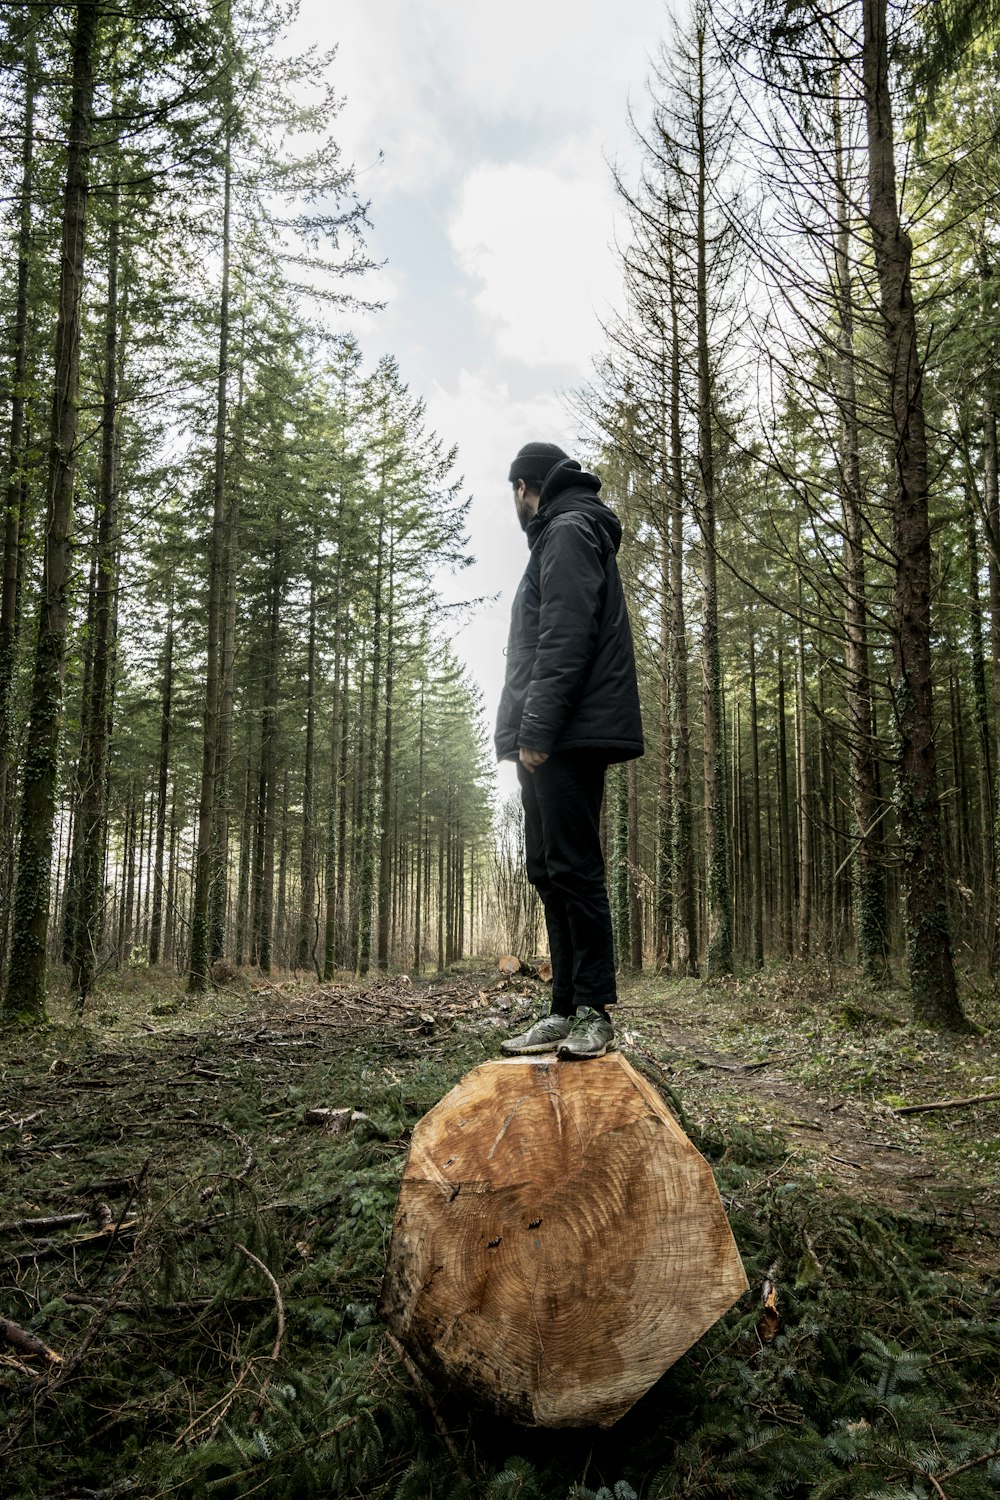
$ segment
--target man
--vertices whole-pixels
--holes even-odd
[[[495,739],[498,758],[516,760],[525,820],[525,868],[543,903],[553,973],[551,1014],[501,1046],[509,1056],[555,1051],[562,1060],[598,1058],[615,1046],[609,1009],[617,1000],[612,930],[599,828],[606,765],[642,755],[643,743],[632,637],[616,558],[622,535],[619,520],[598,497],[601,481],[553,444],[535,442],[522,448],[509,469],[516,511],[531,553],[512,608],[505,681]]]

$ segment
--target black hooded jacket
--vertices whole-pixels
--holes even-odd
[[[643,741],[632,636],[616,556],[622,535],[618,518],[597,496],[601,481],[568,458],[551,470],[542,487],[538,512],[527,527],[530,557],[512,606],[505,684],[499,708],[495,740],[498,759],[516,758],[520,747],[548,752],[578,749],[604,750],[609,761],[623,761],[643,755]]]

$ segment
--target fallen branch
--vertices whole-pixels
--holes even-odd
[[[937,1111],[942,1111],[965,1108],[979,1104],[1000,1101],[1000,1091],[967,1097],[946,1099],[919,1105],[902,1106],[894,1108],[893,1112],[898,1115],[909,1115]]]
[[[255,1306],[272,1301],[270,1294],[261,1293],[228,1297],[208,1296],[173,1302],[149,1303],[119,1303],[116,1309],[118,1314],[147,1318],[154,1313],[160,1316],[196,1316],[211,1308],[225,1312],[234,1307]],[[100,1299],[92,1295],[72,1292],[61,1292],[60,1299],[71,1305],[96,1308],[100,1305]],[[310,1300],[311,1294],[303,1294],[298,1300]]]
[[[137,1233],[142,1228],[142,1220],[135,1219],[124,1223],[106,1226],[84,1235],[80,1235],[60,1241],[47,1241],[41,1242],[31,1249],[11,1254],[9,1260],[18,1263],[44,1259],[56,1255],[61,1255],[97,1244],[112,1245],[115,1239]]]
[[[0,1224],[0,1235],[19,1233],[25,1234],[44,1233],[70,1227],[87,1221],[92,1216],[86,1212],[77,1212],[69,1214],[57,1215],[38,1218],[25,1218]]]
[[[396,1337],[386,1330],[385,1336],[427,1406],[436,1427],[455,1466],[457,1474],[466,1484],[471,1485],[471,1479],[464,1467],[456,1445],[434,1401],[430,1391],[421,1373]]]
[[[269,1269],[256,1255],[239,1242],[235,1247],[261,1270],[269,1282],[274,1295],[277,1318],[277,1329],[270,1359],[270,1366],[261,1385],[257,1402],[250,1418],[250,1427],[254,1426],[259,1420],[263,1412],[266,1396],[282,1346],[285,1329],[285,1315],[281,1292],[278,1282]]]
[[[63,1365],[63,1357],[54,1351],[35,1335],[8,1319],[0,1317],[0,1337],[23,1353],[44,1359],[50,1364]]]
[[[778,1304],[779,1277],[781,1268],[779,1262],[774,1262],[767,1271],[762,1288],[762,1311],[755,1329],[762,1345],[770,1345],[782,1328],[783,1320]]]
[[[133,1274],[137,1261],[134,1255],[123,1268],[95,1315],[76,1350],[67,1358],[60,1360],[57,1369],[41,1380],[36,1402],[50,1399],[53,1393],[75,1375],[104,1324],[115,1309],[122,1289]],[[37,1414],[37,1410],[28,1410],[7,1432],[6,1441],[0,1449],[0,1459],[15,1449],[22,1434]]]
[[[0,1130],[4,1131],[10,1129],[14,1129],[22,1132],[26,1126],[32,1123],[43,1115],[44,1111],[39,1109],[27,1115],[16,1119],[12,1116],[8,1121],[0,1126]]]

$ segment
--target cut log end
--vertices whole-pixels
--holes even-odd
[[[404,1174],[379,1310],[391,1331],[424,1367],[450,1383],[462,1384],[509,1418],[538,1426],[612,1425],[746,1290],[746,1278],[710,1171],[652,1087],[618,1054],[585,1064],[559,1063],[550,1057],[488,1063],[474,1070],[417,1125]]]

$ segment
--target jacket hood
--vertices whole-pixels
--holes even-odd
[[[617,554],[622,536],[622,527],[617,517],[598,496],[602,481],[595,475],[584,470],[577,460],[565,459],[558,463],[547,475],[541,490],[538,512],[527,528],[529,547],[533,547],[546,524],[556,516],[571,511],[583,512],[605,532]]]

